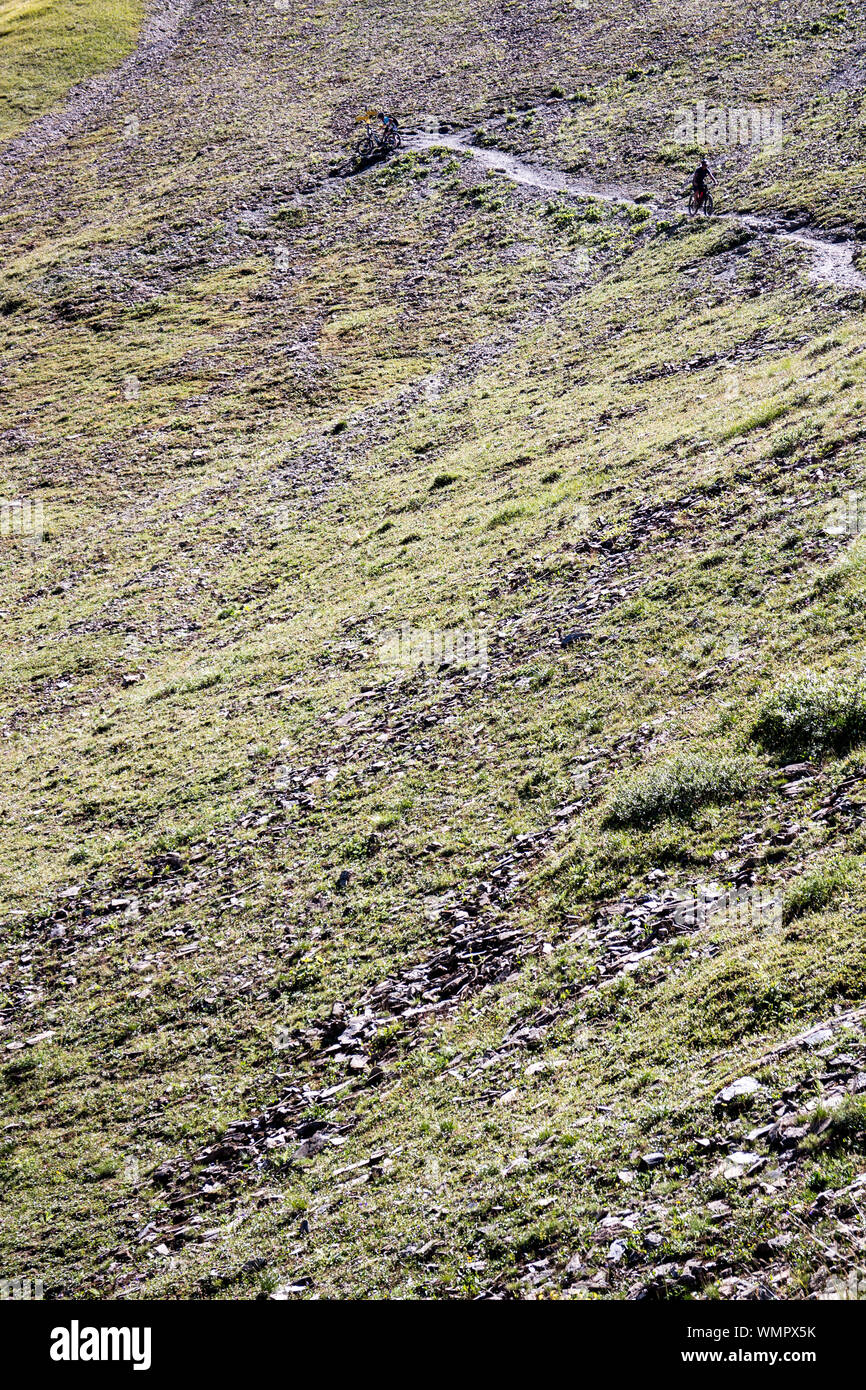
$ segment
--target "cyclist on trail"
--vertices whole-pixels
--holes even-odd
[[[708,177],[715,186],[717,182],[710,169],[705,155],[692,177],[692,190],[698,207],[703,203],[708,191],[707,182]]]
[[[382,124],[382,130],[378,138],[379,147],[385,149],[394,149],[400,144],[398,125],[395,116],[379,111],[378,118]]]
[[[357,172],[376,159],[384,159],[400,148],[402,143],[396,119],[393,115],[371,109],[356,117],[356,126],[362,126],[362,132],[349,159],[331,173],[346,175]],[[381,128],[377,130],[373,127],[375,122],[379,122]]]

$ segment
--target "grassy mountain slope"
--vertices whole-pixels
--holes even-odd
[[[671,140],[676,107],[774,105],[785,117],[781,145],[711,149],[720,210],[785,215],[838,235],[863,234],[862,43],[853,6],[768,5],[760,21],[733,4],[348,6],[299,2],[284,10],[251,3],[191,8],[168,52],[84,111],[72,134],[34,151],[1,145],[16,191],[0,222],[4,495],[44,501],[44,539],[2,536],[3,956],[4,1264],[70,1296],[352,1296],[805,1297],[863,1267],[857,1180],[866,1167],[866,946],[862,649],[866,549],[827,528],[828,509],[860,485],[866,351],[863,291],[817,281],[807,249],[732,220],[688,223],[678,195],[695,153]],[[358,110],[392,107],[405,125],[471,127],[477,140],[654,200],[614,203],[530,191],[445,148],[406,152],[354,179],[328,179]],[[427,633],[482,633],[487,662],[417,663]],[[713,887],[740,893],[739,906],[695,916],[676,904]],[[409,666],[383,661],[383,642],[420,642]],[[749,904],[777,898],[782,908],[757,921]]]
[[[6,0],[0,7],[0,139],[6,139],[24,129],[28,123],[60,103],[74,83],[113,68],[134,47],[144,8],[137,0]]]

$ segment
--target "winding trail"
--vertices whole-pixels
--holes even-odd
[[[770,220],[757,217],[741,216],[737,219],[744,225],[757,231],[768,232],[783,241],[806,248],[814,258],[809,277],[815,282],[823,284],[829,283],[845,289],[866,288],[866,276],[854,266],[854,254],[860,247],[860,242],[827,240],[801,231],[785,230]]]
[[[656,200],[650,191],[630,189],[615,185],[599,185],[572,177],[560,170],[539,163],[526,161],[501,149],[480,146],[472,142],[467,131],[441,134],[416,133],[407,137],[405,147],[411,150],[423,150],[438,147],[469,155],[484,168],[502,174],[518,185],[577,198],[591,198],[611,203],[634,206],[639,204],[659,212],[671,210]],[[866,276],[854,264],[854,253],[860,249],[860,242],[847,240],[835,241],[800,230],[787,229],[771,218],[734,213],[720,215],[719,220],[729,220],[756,232],[772,235],[783,241],[806,248],[812,257],[810,279],[817,284],[830,284],[843,289],[866,289]]]

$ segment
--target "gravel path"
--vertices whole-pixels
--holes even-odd
[[[418,134],[407,137],[406,148],[418,150],[441,147],[468,154],[484,168],[500,173],[519,185],[580,198],[590,197],[613,203],[635,204],[638,190],[612,185],[595,185],[587,181],[574,178],[557,169],[534,162],[528,162],[500,149],[482,147],[473,143],[465,131],[445,134]],[[861,247],[857,241],[833,241],[799,230],[788,230],[772,219],[726,214],[726,219],[807,249],[813,258],[809,277],[816,283],[831,284],[844,289],[866,288],[866,276],[854,266],[854,254]],[[662,211],[662,207],[646,191],[641,199],[642,205]]]

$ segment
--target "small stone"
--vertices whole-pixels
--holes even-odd
[[[645,1172],[659,1167],[663,1165],[666,1159],[665,1153],[655,1152],[646,1154],[641,1157],[638,1165],[640,1170]]]
[[[748,1171],[754,1171],[768,1161],[757,1154],[741,1151],[735,1151],[729,1155],[725,1161],[722,1172],[725,1179],[732,1180],[738,1180]]]
[[[302,1141],[293,1154],[293,1158],[298,1159],[310,1158],[322,1150],[327,1144],[327,1138],[320,1133],[318,1133]]]
[[[760,1084],[755,1077],[745,1076],[734,1081],[720,1091],[717,1098],[717,1102],[724,1105],[729,1105],[755,1093],[760,1089]]]
[[[804,1036],[801,1040],[801,1044],[810,1049],[816,1048],[831,1040],[833,1035],[831,1028],[819,1028]]]
[[[687,1288],[699,1288],[708,1282],[709,1274],[705,1270],[702,1260],[692,1259],[686,1262],[681,1273],[679,1282]]]

